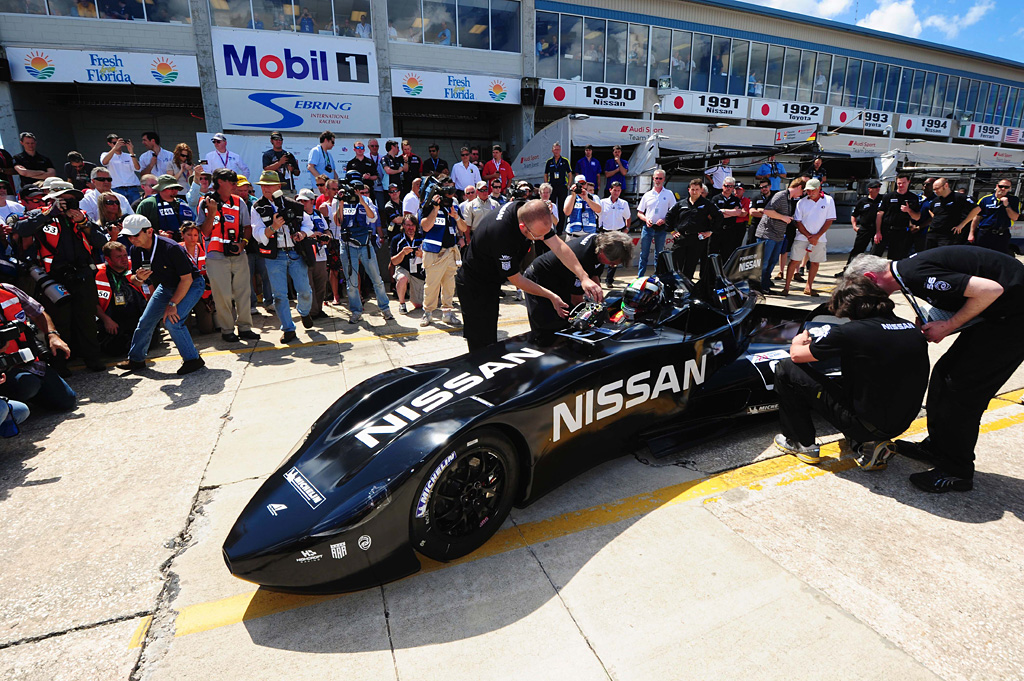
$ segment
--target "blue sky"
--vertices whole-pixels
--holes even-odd
[[[791,12],[802,13],[847,24],[853,24],[868,28],[996,56],[1024,63],[1024,4],[1018,0],[937,0],[930,2],[926,0],[761,0],[760,4]]]

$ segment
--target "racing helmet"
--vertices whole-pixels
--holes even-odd
[[[622,301],[622,310],[627,321],[636,321],[641,318],[656,311],[664,300],[664,286],[656,276],[635,278],[624,291]]]
[[[362,174],[357,170],[348,170],[345,175],[345,179],[349,182],[362,181]]]

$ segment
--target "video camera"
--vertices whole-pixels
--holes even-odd
[[[0,372],[6,372],[10,370],[37,360],[44,360],[50,355],[49,348],[39,340],[35,326],[29,322],[11,321],[0,327],[0,345],[13,340],[18,341],[23,334],[27,340],[28,347],[23,347],[13,353],[0,355]]]
[[[339,180],[338,198],[344,203],[351,204],[355,204],[359,203],[359,197],[355,189],[349,181],[347,179],[343,180]]]
[[[512,200],[522,200],[536,198],[536,188],[530,183],[524,180],[522,180],[509,187],[509,193]]]
[[[438,179],[437,181],[430,183],[426,191],[426,197],[424,203],[424,208],[425,212],[429,212],[430,208],[428,204],[432,204],[435,196],[440,196],[440,207],[446,211],[454,205],[456,194],[456,186],[449,180],[442,181]]]

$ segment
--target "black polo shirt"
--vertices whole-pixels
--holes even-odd
[[[410,154],[408,162],[408,171],[404,173],[402,177],[403,195],[411,191],[412,183],[414,179],[421,176],[421,166],[422,162],[419,156],[415,154]],[[404,157],[400,156],[400,160]]]
[[[85,161],[81,169],[77,169],[69,163],[64,164],[64,171],[63,175],[76,189],[84,191],[86,189],[86,185],[90,180],[91,172],[97,166],[91,162]]]
[[[920,203],[917,195],[909,191],[903,194],[894,191],[888,193],[881,197],[880,209],[883,213],[882,225],[891,229],[905,231],[909,230],[911,219],[910,215],[901,211],[901,206],[906,205],[915,212],[920,212]]]
[[[577,276],[562,263],[554,252],[549,251],[533,261],[524,274],[525,277],[556,293],[566,301],[570,301],[571,295],[583,295],[582,285]],[[604,266],[598,259],[597,234],[589,234],[583,237],[571,239],[567,244],[576,256],[586,273],[591,277],[598,276],[603,272]]]
[[[389,168],[393,170],[400,170],[404,163],[404,158],[400,155],[396,157],[389,153],[382,156],[381,165],[385,168]],[[403,188],[403,173],[400,172],[396,174],[386,174],[380,178],[385,190],[386,190],[390,184],[395,184]],[[403,190],[403,196],[409,190]]]
[[[521,200],[505,203],[498,211],[490,211],[474,226],[472,238],[464,256],[463,264],[459,274],[464,283],[474,282],[498,287],[510,277],[519,273],[522,261],[531,248],[533,241],[524,236],[520,230],[517,211],[525,202]],[[544,241],[557,238],[556,232],[552,228],[545,237]]]
[[[934,196],[930,209],[933,216],[930,228],[930,232],[948,234],[977,206],[970,198],[957,192],[952,192],[945,197]]]
[[[876,217],[882,202],[882,195],[872,200],[869,196],[862,197],[858,200],[851,214],[857,219],[858,229],[868,227],[873,233],[876,223]]]
[[[666,217],[666,223],[671,230],[679,232],[683,236],[695,236],[700,232],[713,231],[718,229],[722,226],[723,217],[719,208],[706,198],[700,197],[695,204],[690,204],[689,195],[670,208]]]
[[[19,165],[24,167],[28,170],[35,171],[45,171],[49,168],[57,168],[48,157],[38,153],[31,156],[23,151],[13,156],[15,166]],[[22,186],[35,182],[37,180],[22,177]]]
[[[964,294],[971,275],[995,281],[1005,288],[1003,293],[988,307],[980,313],[980,317],[990,319],[1012,316],[1024,317],[1024,265],[1011,256],[991,250],[968,245],[953,245],[931,249],[894,263],[893,271],[912,294],[945,311],[954,312],[960,309],[967,300]],[[1020,339],[1001,339],[995,342],[1020,342]]]
[[[571,167],[568,161],[564,156],[560,156],[557,163],[553,157],[549,158],[545,165],[544,172],[548,177],[548,183],[552,185],[555,194],[567,191],[569,177],[572,171]]]
[[[347,162],[346,166],[346,170],[356,170],[360,175],[369,174],[371,177],[377,175],[378,170],[376,164],[368,157],[365,155],[361,161],[358,157],[354,157]],[[373,179],[368,181],[372,183]],[[363,181],[366,182],[365,178]]]
[[[751,200],[751,210],[756,209],[765,209],[772,198],[773,193],[771,192],[766,196],[758,193],[758,195]]]
[[[190,274],[194,277],[200,276],[198,271],[182,246],[163,236],[155,236],[155,244],[148,249],[143,249],[133,246],[130,252],[133,271],[137,271],[140,265],[149,263],[152,267],[152,276],[148,278],[147,282],[154,287],[162,284],[172,290],[179,284],[180,278],[186,274]]]
[[[443,173],[447,173],[449,166],[445,160],[440,158],[436,159],[429,157],[422,161],[422,172],[424,176],[435,176]]]
[[[736,209],[742,207],[742,201],[734,194],[727,198],[724,193],[719,193],[710,199],[711,203],[715,205],[720,211]],[[726,220],[726,226],[731,227],[735,225],[737,218],[724,218],[724,215],[722,220]]]

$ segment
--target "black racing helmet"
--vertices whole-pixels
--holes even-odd
[[[664,286],[656,276],[635,278],[624,291],[622,302],[622,310],[627,321],[636,321],[656,311],[664,300]]]

